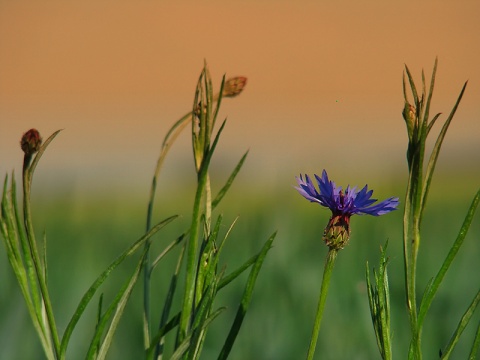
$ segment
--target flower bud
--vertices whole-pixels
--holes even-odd
[[[242,76],[237,76],[239,77],[234,77],[227,80],[225,82],[222,93],[223,97],[234,97],[240,94],[243,90],[246,85],[247,82],[247,78]]]
[[[323,238],[324,241],[329,248],[339,250],[344,248],[348,242],[350,235],[350,228],[349,226],[350,216],[347,214],[334,215],[333,213],[324,231]]]
[[[414,131],[414,129],[416,122],[416,108],[407,102],[405,102],[405,105],[402,114],[406,123],[407,127],[407,130],[409,138],[411,139]]]
[[[34,129],[30,129],[22,136],[20,144],[21,144],[21,149],[24,151],[25,155],[30,156],[37,152],[40,148],[42,141],[42,139],[38,130]]]

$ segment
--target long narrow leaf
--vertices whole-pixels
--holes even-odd
[[[128,257],[138,250],[147,240],[162,228],[176,218],[178,216],[171,216],[155,226],[147,233],[140,238],[111,263],[97,278],[92,284],[82,298],[69,323],[62,338],[61,349],[61,357],[64,358],[71,335],[85,309],[100,286],[108,277],[112,271]]]
[[[251,301],[256,280],[265,258],[269,250],[276,235],[274,232],[266,242],[259,253],[256,261],[250,272],[240,305],[233,323],[222,349],[219,355],[218,359],[227,359],[228,356],[232,348],[241,326]]]
[[[152,349],[156,344],[155,357],[156,360],[163,352],[163,348],[162,343],[163,335],[162,330],[166,325],[169,318],[174,296],[177,288],[177,282],[179,274],[184,257],[186,246],[185,242],[181,250],[177,261],[177,265],[174,273],[171,279],[169,288],[164,304],[161,318],[159,324],[159,334],[162,334],[161,336],[157,335],[159,339],[152,340]]]
[[[480,321],[477,327],[476,333],[468,359],[471,360],[475,360],[475,359],[480,347]]]
[[[213,209],[218,205],[225,195],[230,188],[235,178],[242,167],[245,160],[248,154],[248,150],[242,157],[237,165],[234,169],[227,181],[215,198],[212,202],[212,209]]]
[[[467,234],[480,201],[480,190],[479,190],[473,200],[455,241],[445,259],[430,287],[429,285],[424,295],[421,302],[418,318],[419,327],[421,328],[426,314],[445,275],[462,245]]]
[[[171,356],[170,360],[177,360],[181,359],[185,352],[190,346],[191,336],[192,338],[192,332],[185,337],[185,338],[176,349],[176,350],[172,356]],[[222,312],[227,308],[222,307],[218,309],[207,318],[203,325],[204,328],[208,327],[211,322]]]
[[[408,67],[408,66],[405,65],[405,69],[408,77],[409,82],[412,92],[414,99],[415,106],[417,106],[419,102],[417,91],[413,78]]]
[[[462,317],[444,352],[442,355],[441,359],[448,359],[450,356],[461,335],[465,328],[468,324],[480,301],[480,289],[476,295],[472,302]]]
[[[133,288],[137,281],[139,277],[141,272],[145,254],[147,250],[145,250],[130,280],[124,288],[117,294],[116,298],[112,304],[116,308],[114,313],[108,329],[102,344],[98,353],[97,360],[103,360],[106,356],[111,344],[114,334],[119,323],[120,319],[123,314],[126,305],[129,299],[132,292]],[[103,332],[100,326],[99,328],[101,332]]]
[[[465,82],[464,86],[463,86],[459,96],[450,114],[444,124],[438,136],[431,154],[429,160],[425,177],[425,182],[424,186],[422,190],[421,209],[424,209],[429,191],[431,182],[435,168],[442,144],[449,126],[454,116],[456,111],[465,91],[468,82]],[[421,216],[423,215],[423,211],[421,211]]]
[[[424,121],[425,123],[428,121],[430,109],[431,99],[432,99],[435,82],[436,73],[438,62],[438,58],[435,59],[434,67],[432,73],[431,81],[429,90],[428,97],[425,107],[424,117]],[[424,75],[423,77],[423,83],[425,87],[425,80],[424,81]],[[423,75],[423,71],[422,70],[422,75]]]

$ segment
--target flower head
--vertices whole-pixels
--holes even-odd
[[[392,197],[378,203],[374,204],[377,200],[371,198],[374,190],[368,190],[367,184],[359,191],[354,187],[347,186],[344,192],[340,186],[336,186],[334,182],[329,180],[327,173],[324,169],[321,177],[314,175],[318,184],[319,192],[315,187],[311,179],[308,175],[297,177],[298,187],[295,187],[300,194],[308,200],[319,204],[330,209],[332,213],[330,220],[324,232],[323,239],[329,247],[339,249],[343,248],[349,240],[350,232],[349,222],[352,215],[357,214],[361,215],[366,214],[375,216],[379,216],[395,210],[399,203],[398,198]]]

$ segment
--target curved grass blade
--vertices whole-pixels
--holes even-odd
[[[248,150],[242,157],[233,171],[225,184],[212,202],[212,209],[213,209],[218,205],[225,195],[230,188],[235,178],[242,167],[245,160],[248,154]]]
[[[98,343],[92,348],[95,350],[106,325],[111,316],[113,316],[101,346],[96,357],[97,360],[104,360],[109,349],[115,332],[126,305],[129,299],[134,286],[139,278],[147,249],[145,249],[130,279],[117,294],[115,298],[102,318],[99,325],[96,329],[94,336],[94,340],[91,344]],[[88,354],[87,359],[91,358],[90,354]]]
[[[177,286],[177,282],[179,274],[184,257],[186,246],[185,242],[183,245],[177,261],[177,265],[174,273],[171,279],[169,288],[164,304],[161,318],[159,324],[159,329],[158,333],[154,338],[151,345],[152,353],[153,355],[153,350],[155,347],[155,359],[157,359],[162,355],[163,351],[163,335],[169,331],[163,332],[161,331],[166,327],[168,319],[171,309],[175,293]],[[178,322],[179,316],[177,316],[177,324]],[[151,356],[147,354],[147,359]],[[146,352],[150,353],[150,349]]]
[[[462,245],[467,234],[480,201],[480,189],[474,198],[468,211],[458,235],[441,267],[430,286],[428,286],[421,302],[418,317],[418,325],[421,329],[426,314],[445,275]]]
[[[475,359],[480,347],[480,322],[479,322],[474,340],[468,359],[471,360],[475,360]]]
[[[170,359],[171,360],[177,360],[181,359],[190,346],[192,335],[190,332],[180,344]],[[222,312],[226,309],[225,307],[221,307],[211,314],[204,322],[202,326],[202,330],[203,329],[209,326],[212,321]]]
[[[420,103],[419,102],[417,91],[413,78],[407,65],[405,65],[405,68],[409,82],[412,92],[414,99],[415,106],[416,106]]]
[[[140,238],[118,257],[100,274],[87,291],[82,298],[67,327],[63,336],[61,346],[61,357],[65,358],[66,349],[72,333],[84,311],[99,287],[108,277],[112,271],[128,257],[138,250],[141,246],[145,244],[148,239],[173,220],[179,216],[174,215],[164,220],[155,226],[147,233]]]
[[[232,348],[250,304],[256,280],[265,258],[272,245],[274,239],[276,235],[275,231],[265,243],[258,255],[254,265],[251,270],[247,282],[240,305],[233,323],[222,349],[217,359],[227,359],[228,356]]]
[[[28,168],[29,178],[30,181],[36,167],[40,159],[48,146],[58,134],[62,129],[56,131],[51,135],[49,137],[41,146],[39,150],[36,154],[32,162],[29,166]]]
[[[444,124],[438,136],[433,149],[431,153],[426,172],[425,177],[425,182],[424,186],[422,190],[422,196],[420,205],[420,209],[423,209],[420,213],[420,220],[423,215],[423,210],[425,206],[430,187],[431,182],[435,168],[442,144],[449,126],[455,114],[461,100],[465,91],[468,81],[464,85],[456,102],[450,114]]]
[[[441,357],[441,359],[449,359],[449,358],[463,331],[468,324],[480,301],[480,289],[476,295],[472,302],[462,317],[457,327],[444,352]]]
[[[438,58],[435,59],[434,67],[432,73],[431,81],[429,90],[428,97],[425,107],[424,114],[424,120],[425,124],[427,124],[429,116],[430,106],[434,88],[435,82],[436,73],[438,62]],[[424,73],[422,70],[422,75],[423,89],[424,87],[422,99],[424,98],[425,94],[425,80]]]

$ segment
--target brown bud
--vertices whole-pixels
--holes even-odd
[[[406,123],[408,135],[410,139],[412,138],[415,126],[416,126],[417,120],[416,108],[412,105],[405,101],[405,105],[402,114]]]
[[[237,76],[239,77],[234,77],[227,80],[225,82],[222,95],[225,97],[234,97],[240,94],[243,90],[246,85],[247,81],[247,78],[242,76]]]
[[[38,130],[34,129],[30,129],[22,136],[20,144],[21,144],[21,149],[24,151],[25,155],[32,155],[37,152],[40,148],[42,141],[42,139]]]

